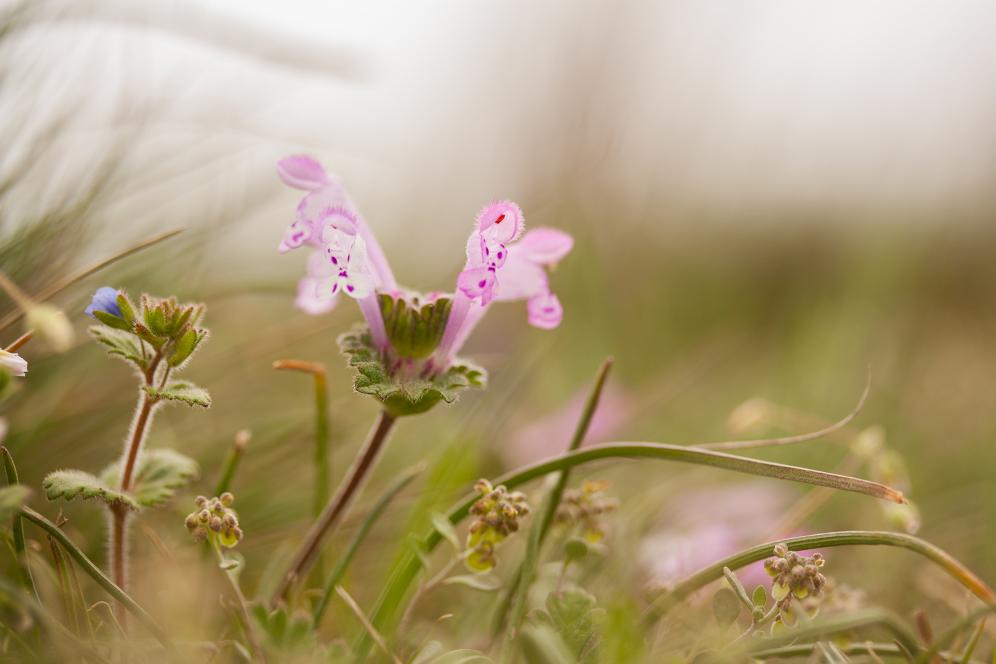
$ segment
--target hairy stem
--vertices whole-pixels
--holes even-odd
[[[388,441],[393,430],[396,418],[382,409],[364,445],[354,461],[342,483],[312,527],[281,579],[272,598],[274,601],[285,596],[295,581],[305,575],[311,567],[327,536],[334,532],[354,499],[362,488],[376,464]]]
[[[155,401],[150,394],[140,389],[139,404],[128,444],[124,452],[120,483],[120,490],[125,493],[131,491],[136,464],[150,425]],[[114,581],[122,590],[127,590],[127,541],[128,521],[130,517],[129,508],[122,504],[111,506],[112,522],[111,562]],[[157,369],[163,353],[157,351],[144,374],[144,383],[147,388],[154,385]],[[119,605],[116,610],[120,624],[127,629],[126,614],[123,608]]]

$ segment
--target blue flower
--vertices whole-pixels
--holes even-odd
[[[93,314],[94,311],[102,311],[120,318],[123,317],[121,310],[117,302],[118,291],[110,287],[100,287],[92,297],[92,303],[85,308],[85,313],[91,317],[96,318]]]

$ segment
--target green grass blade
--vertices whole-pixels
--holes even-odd
[[[339,558],[326,583],[323,594],[315,608],[312,625],[312,629],[317,629],[326,610],[331,600],[332,595],[342,576],[366,536],[392,500],[402,490],[416,477],[424,471],[425,463],[421,463],[406,471],[381,494],[373,508],[357,530],[343,555]]]
[[[790,538],[767,543],[748,549],[707,567],[680,583],[656,600],[644,613],[645,620],[655,620],[662,616],[690,595],[713,581],[723,577],[723,568],[737,569],[772,556],[774,546],[780,543],[795,551],[855,545],[882,545],[903,548],[919,553],[938,565],[987,604],[996,603],[996,595],[985,583],[958,561],[939,548],[921,539],[901,533],[873,531],[842,531]]]

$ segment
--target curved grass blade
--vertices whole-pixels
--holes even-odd
[[[498,478],[493,482],[511,489],[553,472],[592,461],[615,458],[654,458],[710,466],[750,474],[811,484],[850,491],[902,503],[906,502],[901,493],[885,486],[860,479],[681,446],[649,443],[611,443],[586,448],[536,463]],[[396,568],[375,607],[372,622],[377,629],[383,631],[384,624],[391,620],[420,567],[413,554],[409,554]],[[480,495],[472,492],[446,514],[454,525],[467,516],[470,508]],[[443,538],[434,529],[423,538],[426,550],[431,551]],[[354,648],[354,653],[363,655],[363,648]]]
[[[171,640],[164,630],[135,601],[116,585],[67,537],[60,528],[40,514],[28,507],[21,507],[20,514],[44,530],[62,545],[66,552],[81,566],[84,571],[138,620],[166,649],[167,653],[172,655],[175,651]]]
[[[26,546],[23,525],[20,515],[15,512],[12,516],[13,527],[12,532],[16,556],[22,579],[22,582],[30,596],[37,600],[38,595],[30,569],[26,552]],[[6,447],[0,447],[0,453],[3,457],[3,462],[8,486],[14,486],[19,484],[16,468],[11,455]]]
[[[941,567],[960,583],[974,593],[979,599],[988,604],[996,603],[996,595],[985,583],[958,561],[936,546],[918,538],[901,533],[874,531],[843,531],[783,539],[753,547],[705,568],[677,585],[659,598],[644,613],[644,620],[656,620],[665,614],[688,596],[710,583],[723,577],[723,567],[734,570],[772,556],[774,546],[780,543],[795,551],[855,545],[877,545],[894,546],[914,551],[926,557]]]

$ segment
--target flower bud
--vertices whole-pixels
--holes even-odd
[[[221,531],[223,526],[222,519],[217,516],[211,516],[209,523],[209,527],[213,532],[217,533]]]
[[[207,530],[205,529],[203,525],[198,525],[193,532],[193,537],[197,543],[202,543],[207,540],[208,534]]]
[[[784,558],[788,550],[785,545],[780,543],[780,544],[775,545],[774,550],[774,555],[780,558]]]
[[[233,494],[229,492],[224,492],[220,497],[220,501],[222,505],[226,507],[230,505],[234,502],[234,498]]]
[[[206,507],[207,503],[207,498],[203,496],[198,496],[195,500],[195,505],[201,508]]]
[[[206,509],[203,509],[199,514],[199,519],[201,523],[206,523],[210,520],[211,516],[210,512]]]

